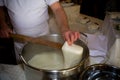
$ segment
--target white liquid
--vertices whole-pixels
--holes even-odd
[[[28,63],[32,66],[40,69],[53,70],[63,69],[64,65],[63,67],[63,56],[59,54],[61,53],[49,52],[44,52],[46,53],[41,53],[32,57],[33,58],[29,60]]]
[[[78,64],[80,61],[82,57],[83,49],[82,47],[77,45],[73,44],[70,46],[66,43],[68,42],[65,42],[62,48],[63,53],[64,57],[64,68],[69,68],[74,66]]]
[[[32,47],[34,48],[34,50],[31,49],[30,48],[29,53],[33,52],[34,51],[36,51],[40,54],[37,54],[31,58],[28,62],[30,65],[36,68],[41,69],[52,70],[56,70],[68,68],[72,67],[79,63],[82,57],[83,49],[82,47],[74,44],[70,46],[67,44],[67,43],[66,41],[62,48],[63,54],[60,52],[50,51],[52,52],[47,51],[49,52],[43,52],[39,51],[40,49],[33,45]],[[33,50],[31,52],[30,50]],[[34,52],[35,54],[36,52]]]

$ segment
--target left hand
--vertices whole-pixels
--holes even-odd
[[[79,38],[80,38],[80,33],[78,32],[76,32],[69,30],[65,32],[64,31],[63,35],[65,39],[68,43],[70,45],[72,45],[74,42],[75,41]]]

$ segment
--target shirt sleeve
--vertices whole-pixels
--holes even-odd
[[[4,1],[2,0],[0,0],[0,6],[4,6]]]
[[[48,5],[52,5],[54,3],[60,1],[58,0],[45,0]]]

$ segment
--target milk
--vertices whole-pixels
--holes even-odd
[[[52,70],[56,70],[63,69],[64,68],[63,57],[61,54],[62,53],[57,53],[53,51],[54,52],[43,52],[32,57],[28,62],[30,65],[36,68],[41,69]]]
[[[81,46],[74,44],[73,44],[69,46],[67,43],[68,42],[65,42],[62,48],[62,53],[58,51],[59,52],[54,51],[54,50],[50,52],[51,51],[41,52],[41,50],[37,48],[40,48],[33,45],[32,47],[35,47],[34,51],[35,50],[36,52],[36,49],[38,54],[34,55],[28,62],[28,64],[34,67],[39,69],[54,70],[64,69],[72,67],[78,64],[80,61],[82,57],[83,49]]]

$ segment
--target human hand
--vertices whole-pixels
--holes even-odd
[[[70,45],[72,45],[74,41],[76,41],[79,37],[80,39],[80,33],[79,32],[69,31],[71,30],[64,32],[63,35],[65,39],[68,43]]]
[[[9,38],[10,37],[10,33],[12,33],[12,31],[9,27],[5,26],[7,27],[0,27],[0,38]]]

